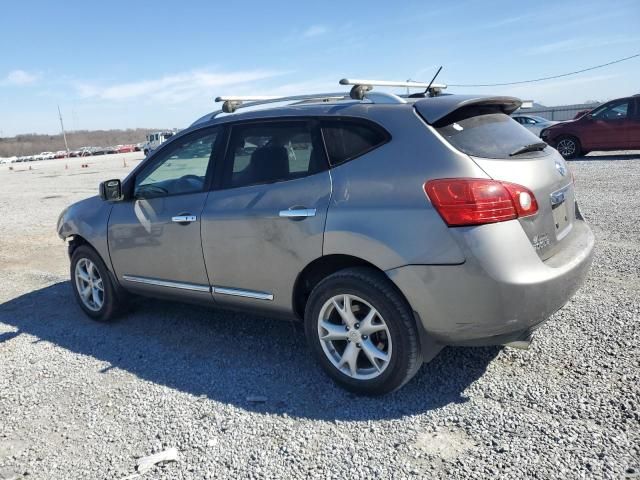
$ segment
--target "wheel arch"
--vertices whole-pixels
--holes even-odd
[[[300,319],[304,318],[304,314],[306,303],[311,292],[316,285],[323,279],[337,271],[352,267],[369,267],[383,274],[385,272],[371,262],[355,256],[343,254],[330,254],[317,258],[305,266],[305,267],[298,275],[294,284],[292,299],[293,310],[295,315]]]
[[[67,242],[68,248],[68,254],[70,259],[74,252],[79,246],[86,245],[92,249],[97,252],[96,248],[85,238],[81,235],[77,234],[71,234],[63,239]]]

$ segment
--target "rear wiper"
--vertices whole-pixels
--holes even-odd
[[[509,154],[510,156],[514,156],[520,154],[528,152],[536,151],[540,151],[547,147],[547,144],[544,142],[536,142],[538,143],[534,143],[522,146]]]

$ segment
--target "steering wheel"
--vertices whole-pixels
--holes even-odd
[[[167,189],[156,184],[148,184],[144,185],[140,185],[135,193],[136,198],[149,198],[155,195],[164,195],[170,193]]]
[[[191,190],[196,186],[201,189],[204,185],[204,181],[203,178],[193,174],[188,174],[179,178],[176,183],[179,191],[182,191],[183,189],[182,186],[187,187],[183,190]]]

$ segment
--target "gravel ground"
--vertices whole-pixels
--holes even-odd
[[[135,475],[136,459],[176,446],[180,461],[155,467],[140,478],[409,478],[628,478],[640,476],[640,221],[640,154],[591,155],[573,163],[581,208],[597,235],[597,252],[590,278],[577,295],[539,330],[529,351],[494,348],[447,348],[399,392],[377,399],[358,398],[337,388],[319,371],[309,356],[300,326],[285,322],[170,303],[140,301],[132,313],[115,324],[103,325],[88,321],[71,296],[65,247],[53,232],[58,213],[69,203],[94,194],[99,180],[123,175],[137,162],[135,154],[91,159],[87,169],[74,160],[29,165],[0,166],[0,478],[119,479]]]

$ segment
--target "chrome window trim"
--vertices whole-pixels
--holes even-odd
[[[213,293],[218,294],[236,296],[255,299],[264,300],[268,300],[272,301],[274,298],[273,294],[265,292],[260,292],[240,289],[230,288],[225,287],[213,286]]]
[[[184,290],[203,292],[210,293],[211,289],[209,286],[169,281],[129,275],[123,275],[123,280],[135,283],[139,283],[147,285],[158,286],[173,288]]]

